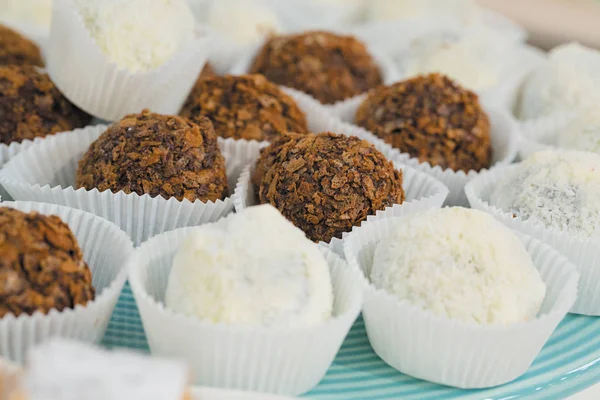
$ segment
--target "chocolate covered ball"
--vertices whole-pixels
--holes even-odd
[[[310,240],[328,242],[333,238],[341,238],[343,233],[347,232],[373,214],[395,204],[401,204],[406,198],[402,187],[403,175],[372,145],[360,138],[328,133],[310,134],[280,145],[274,160],[263,175],[258,191],[260,202],[272,204],[287,218],[304,231]]]
[[[154,197],[159,195],[166,199],[173,197],[180,201],[184,199],[191,201],[199,200],[204,202],[224,199],[228,194],[228,190],[224,159],[217,144],[217,137],[211,122],[206,118],[201,118],[195,123],[183,117],[156,114],[144,109],[140,114],[128,115],[108,128],[92,145],[80,161],[76,176],[76,186],[88,190],[96,188],[100,191],[110,190],[115,193],[121,191]]]
[[[365,92],[382,83],[382,77],[379,69],[363,43],[351,36],[343,36],[321,31],[315,31],[299,34],[273,37],[266,42],[255,58],[249,72],[263,74],[266,78],[275,83],[294,88],[309,94],[323,103],[328,104],[343,100]]]
[[[64,131],[68,131],[85,126],[91,121],[91,117],[68,101],[59,91],[51,81],[47,74],[40,72],[35,66],[0,66],[0,143],[20,142],[26,139],[31,139]]]
[[[285,152],[280,155],[280,151],[283,146],[291,142],[299,140],[306,135],[288,132],[281,135],[273,141],[271,143],[268,147],[261,149],[259,157],[255,164],[254,171],[251,178],[252,182],[257,189],[259,187],[263,177],[270,167],[279,159],[285,156]]]
[[[17,316],[21,314],[32,314],[37,311],[47,313],[53,309],[60,311],[80,305],[85,305],[94,299],[95,294],[90,270],[85,262],[80,248],[75,237],[68,226],[58,216],[47,216],[33,212],[29,214],[3,206],[0,210],[0,317],[10,314]]]
[[[261,141],[266,140],[271,141],[283,133],[290,131],[302,133],[308,132],[306,117],[296,104],[293,98],[284,93],[278,86],[270,82],[263,75],[253,75],[233,76],[229,75],[221,77],[216,76],[199,80],[189,96],[180,114],[193,120],[204,117],[210,118],[218,135],[225,138],[229,138]]]
[[[421,161],[456,171],[480,170],[489,167],[491,162],[490,122],[487,115],[479,103],[478,96],[472,92],[463,88],[445,76],[438,74],[431,74],[417,77],[388,86],[378,88],[370,92],[358,109],[355,116],[355,122],[381,138],[387,143]]]
[[[43,66],[44,64],[39,48],[35,43],[13,30],[4,25],[0,24],[0,65],[26,65]]]

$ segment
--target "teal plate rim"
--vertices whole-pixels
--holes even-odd
[[[600,318],[569,314],[560,324],[531,367],[522,377],[508,384],[493,388],[480,390],[464,390],[443,386],[409,377],[390,367],[375,354],[368,341],[362,316],[356,321],[327,374],[317,387],[300,397],[311,399],[343,400],[365,399],[374,400],[397,399],[443,400],[448,399],[497,400],[532,399],[563,399],[600,382]],[[108,347],[124,347],[149,351],[143,328],[131,290],[126,283],[110,322],[102,344]]]

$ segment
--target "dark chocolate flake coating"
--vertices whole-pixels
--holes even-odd
[[[293,99],[282,91],[278,86],[270,82],[263,75],[244,75],[238,76],[211,77],[198,80],[181,111],[182,116],[195,120],[204,116],[209,118],[212,122],[218,135],[225,138],[231,138],[262,141],[266,140],[271,141],[283,133],[290,131],[301,133],[307,133],[308,129],[305,115],[298,107]]]
[[[279,209],[282,214],[305,232],[308,238],[316,242],[321,241],[328,242],[334,237],[338,238],[376,212],[394,204],[400,204],[406,199],[402,186],[402,172],[394,169],[393,164],[389,161],[371,144],[358,138],[330,133],[310,134],[283,144],[279,143],[277,154],[271,156],[270,166],[263,176],[259,189],[259,198],[261,203],[269,203]]]
[[[39,48],[35,43],[13,30],[4,25],[0,24],[0,65],[26,65],[43,66],[44,64]]]
[[[382,80],[380,70],[362,42],[351,36],[343,36],[321,31],[313,31],[300,34],[273,37],[267,41],[253,61],[250,72],[263,74],[266,78],[275,83],[294,88],[309,94],[325,104],[331,104],[363,93],[381,84]]]
[[[110,190],[115,193],[122,190],[126,193],[148,194],[153,197],[160,195],[166,199],[173,197],[179,200],[188,200],[215,201],[227,197],[228,191],[224,159],[217,144],[217,137],[211,122],[206,118],[200,118],[197,124],[183,117],[156,114],[145,110],[141,113],[129,115],[109,127],[90,147],[79,163],[76,179],[76,187],[91,190],[96,188],[100,191]]]
[[[37,311],[47,313],[53,309],[60,311],[80,305],[85,305],[94,299],[95,291],[92,285],[92,277],[76,239],[68,226],[56,216],[47,216],[33,212],[28,214],[12,209],[4,207],[0,209],[0,318],[11,313],[17,316],[24,314],[30,315]]]
[[[47,74],[40,72],[35,66],[0,66],[0,143],[20,142],[26,139],[31,139],[83,127],[90,123],[91,117],[68,101],[59,91],[51,81]]]
[[[458,171],[479,170],[490,167],[491,157],[490,121],[479,102],[477,94],[463,88],[445,76],[438,74],[429,74],[373,90],[359,107],[355,116],[356,123],[380,137],[387,143],[421,161]]]

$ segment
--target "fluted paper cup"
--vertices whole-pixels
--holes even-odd
[[[240,327],[222,324],[215,324],[171,311],[164,306],[164,297],[174,255],[183,240],[192,232],[194,228],[183,228],[157,236],[140,246],[131,260],[129,280],[138,306],[151,351],[154,355],[182,358],[190,365],[197,384],[207,386],[291,395],[303,393],[316,386],[326,373],[350,328],[360,311],[362,300],[360,278],[356,271],[349,270],[343,259],[323,248],[331,272],[334,296],[333,316],[329,321],[309,327],[294,328]]]
[[[126,262],[133,252],[132,241],[117,226],[97,216],[83,211],[51,204],[28,202],[5,202],[0,206],[13,208],[26,212],[35,211],[47,215],[57,215],[71,228],[77,240],[92,274],[92,283],[96,291],[95,299],[84,306],[78,305],[73,309],[66,309],[62,311],[52,310],[47,314],[37,312],[32,315],[21,315],[16,317],[12,314],[0,318],[0,356],[22,364],[29,349],[39,343],[56,336],[94,343],[98,343],[102,339],[111,315],[127,277]]]
[[[446,186],[431,176],[400,164],[395,164],[395,168],[401,170],[403,174],[403,188],[407,199],[400,205],[396,204],[367,217],[367,221],[388,218],[427,210],[433,208],[441,208],[449,192]],[[257,189],[251,179],[254,172],[256,162],[252,162],[250,165],[246,166],[240,175],[232,199],[236,211],[238,212],[246,208],[259,204],[257,197]],[[328,248],[340,256],[344,258],[343,242],[347,234],[346,232],[342,238],[333,238],[329,243],[321,242],[321,246]]]
[[[93,213],[113,222],[130,235],[136,245],[159,233],[185,226],[190,226],[215,221],[233,210],[233,203],[230,197],[214,202],[207,202],[171,199],[167,200],[161,196],[153,197],[133,193],[127,194],[122,191],[114,193],[109,190],[100,192],[96,189],[88,191],[83,188],[74,189],[75,179],[78,162],[89,147],[106,129],[105,124],[58,134],[46,138],[13,158],[0,172],[0,183],[14,199],[45,202],[64,205]],[[228,139],[219,139],[219,145],[224,156],[229,187],[232,193],[242,168],[256,158],[259,153],[259,143]]]
[[[364,303],[363,316],[370,343],[377,354],[388,364],[401,372],[414,377],[445,385],[466,389],[485,388],[499,385],[512,381],[525,373],[554,330],[570,309],[577,295],[577,284],[579,276],[574,265],[546,244],[525,235],[519,235],[547,287],[547,292],[539,315],[531,321],[501,326],[468,323],[439,316],[376,288],[368,279],[372,265],[375,249],[380,240],[393,232],[395,226],[402,223],[402,217],[369,222],[353,230],[344,243],[345,254],[350,268],[363,272]]]
[[[0,169],[12,158],[17,154],[27,149],[35,142],[36,142],[42,139],[37,138],[32,141],[27,139],[20,142],[13,142],[9,144],[0,144]],[[0,184],[0,198],[7,201],[12,199],[6,190]]]
[[[514,160],[517,154],[519,141],[519,125],[509,112],[493,103],[484,102],[483,106],[490,119],[491,129],[492,165],[490,170],[509,164]],[[468,202],[463,190],[466,183],[488,170],[484,169],[479,171],[471,170],[466,173],[462,171],[455,171],[449,168],[444,169],[439,166],[433,166],[428,162],[422,162],[406,153],[397,152],[398,155],[394,157],[394,161],[400,162],[431,175],[447,186],[450,192],[446,200],[446,205],[457,206],[467,206]],[[332,108],[332,112],[344,121],[350,123],[354,123],[356,111],[362,102],[366,99],[367,94],[340,104]]]
[[[526,234],[544,242],[568,258],[577,268],[581,276],[579,287],[579,294],[576,302],[570,312],[585,315],[600,316],[600,240],[593,238],[584,238],[572,232],[546,227],[543,223],[514,217],[512,212],[507,212],[490,204],[490,197],[500,179],[513,170],[517,166],[507,166],[480,176],[467,184],[465,191],[470,203],[471,207],[487,212],[512,229]]]
[[[104,120],[115,121],[128,114],[140,112],[144,107],[163,114],[177,114],[198,76],[210,53],[210,35],[205,31],[198,28],[195,33],[195,38],[181,47],[165,64],[146,72],[133,73],[111,61],[104,55],[87,29],[73,2],[68,0],[54,0],[52,22],[47,61],[48,72],[54,83],[69,100],[88,113]]]

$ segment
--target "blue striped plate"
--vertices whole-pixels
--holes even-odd
[[[414,379],[398,372],[387,365],[372,351],[367,338],[362,317],[355,323],[326,377],[314,390],[303,397],[315,399],[417,399],[423,400],[462,399],[501,400],[526,399],[563,399],[600,381],[600,318],[569,315],[559,326],[528,372],[519,379],[509,384],[486,390],[459,390]],[[139,315],[130,288],[126,286],[117,305],[104,340],[106,346],[128,347],[148,351],[148,347]]]

